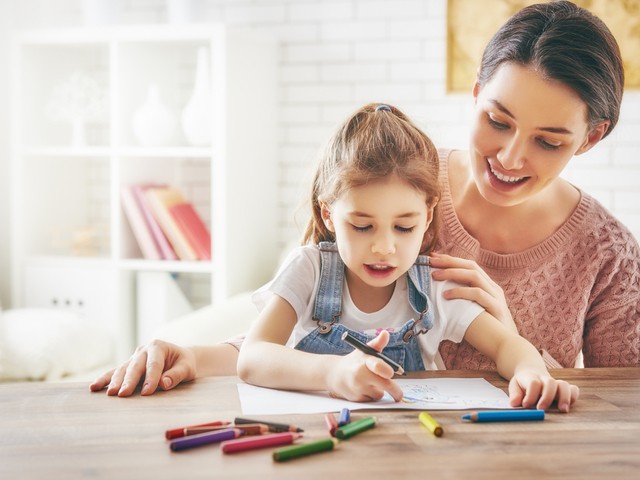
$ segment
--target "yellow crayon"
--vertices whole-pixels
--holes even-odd
[[[441,426],[426,412],[421,412],[419,415],[419,419],[422,424],[432,432],[435,436],[439,437],[443,435],[443,430]]]

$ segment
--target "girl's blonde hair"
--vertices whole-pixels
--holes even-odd
[[[395,107],[384,104],[368,104],[354,113],[339,127],[322,152],[312,183],[311,200],[312,216],[305,230],[303,242],[316,244],[322,241],[335,241],[334,234],[325,227],[321,212],[321,202],[330,205],[346,191],[352,188],[394,175],[427,196],[427,206],[436,206],[440,196],[439,177],[439,161],[437,151],[430,139],[404,114]],[[433,219],[423,241],[421,253],[428,253],[436,241],[438,220],[436,207]]]

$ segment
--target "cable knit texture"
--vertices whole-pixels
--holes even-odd
[[[545,350],[564,367],[573,367],[582,349],[585,367],[640,366],[640,249],[637,241],[626,227],[592,197],[582,192],[580,202],[572,215],[558,231],[541,243],[523,252],[512,254],[500,254],[482,249],[477,240],[470,235],[461,224],[454,210],[448,179],[448,151],[440,151],[443,197],[440,204],[440,234],[436,251],[475,260],[505,292],[508,304],[520,333],[539,349]],[[465,342],[457,344],[448,341],[441,344],[440,350],[447,369],[494,369],[493,363]]]

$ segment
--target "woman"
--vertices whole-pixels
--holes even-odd
[[[473,91],[476,108],[469,152],[441,153],[444,193],[441,208],[442,222],[438,250],[454,256],[434,257],[432,265],[445,268],[433,274],[437,279],[451,279],[469,285],[449,295],[475,300],[496,316],[509,323],[509,309],[519,333],[543,351],[551,365],[573,367],[583,351],[585,366],[636,366],[640,364],[640,257],[637,240],[594,199],[558,176],[573,156],[586,152],[611,132],[617,122],[624,83],[622,64],[617,43],[605,25],[597,17],[567,1],[529,6],[515,15],[498,31],[486,47]],[[492,368],[490,363],[467,345],[446,344],[439,349],[447,368],[469,369]]]
[[[623,90],[624,77],[619,48],[608,28],[597,17],[569,2],[553,2],[528,6],[509,19],[498,31],[485,50],[473,92],[475,108],[469,152],[441,152],[443,192],[439,243],[430,263],[442,269],[433,273],[435,280],[454,280],[462,286],[444,293],[449,298],[473,299],[497,318],[516,329],[542,352],[550,366],[574,367],[583,352],[585,366],[640,366],[640,247],[629,231],[595,200],[558,176],[573,157],[588,151],[611,132],[617,122]],[[197,376],[235,373],[237,351],[231,344],[188,348],[157,341],[138,349],[128,362],[98,378],[90,387],[94,392],[106,388],[109,395],[129,396],[144,376],[142,394],[152,394],[159,385],[165,390]],[[447,368],[492,368],[492,364],[467,345],[443,344],[439,350]]]

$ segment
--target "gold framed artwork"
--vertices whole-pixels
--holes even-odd
[[[540,2],[533,0],[447,0],[447,89],[448,93],[467,92],[472,88],[476,73],[484,48],[497,29],[512,15],[526,6]],[[591,11],[605,22],[616,38],[620,47],[625,69],[625,87],[629,89],[640,89],[640,0],[574,0],[575,3]]]

